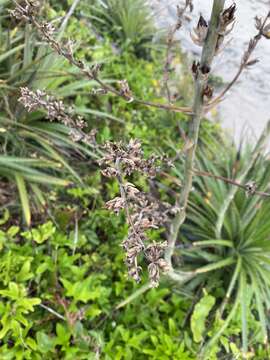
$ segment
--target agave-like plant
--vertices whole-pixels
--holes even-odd
[[[104,31],[113,36],[116,43],[120,45],[127,44],[131,44],[134,48],[137,55],[145,54],[145,49],[151,46],[152,41],[157,31],[154,24],[154,18],[148,3],[143,0],[96,0],[94,5],[90,5],[90,17],[97,29]]]
[[[233,180],[244,185],[253,180],[259,189],[265,192],[270,190],[269,182],[270,176],[270,161],[265,152],[261,153],[262,145],[269,134],[269,125],[262,137],[253,151],[247,148],[243,150],[238,150],[230,145],[213,143],[206,145],[206,150],[201,152],[198,158],[196,166],[196,172],[205,176],[196,176],[192,193],[190,197],[187,221],[182,230],[182,243],[178,247],[185,269],[194,276],[188,286],[198,285],[198,279],[207,286],[207,282],[212,287],[215,281],[223,285],[225,295],[217,311],[217,316],[224,319],[223,324],[204,347],[204,351],[215,343],[233,318],[239,308],[241,308],[243,352],[247,353],[249,336],[248,319],[252,307],[256,312],[261,325],[263,339],[267,344],[267,328],[268,324],[266,312],[270,305],[270,216],[270,198],[256,195],[248,195],[244,189],[230,184],[223,180],[216,180],[220,177]],[[248,300],[247,293],[251,294],[251,304]],[[210,173],[216,177],[206,176]]]

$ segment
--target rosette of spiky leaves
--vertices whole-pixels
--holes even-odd
[[[237,309],[241,308],[243,352],[247,352],[249,335],[248,320],[251,308],[255,310],[260,321],[263,341],[267,342],[267,326],[266,311],[270,303],[270,278],[269,274],[270,264],[270,198],[254,195],[248,196],[244,190],[214,178],[196,176],[194,186],[189,202],[187,221],[182,230],[182,239],[185,238],[185,243],[179,245],[181,255],[187,271],[193,271],[196,276],[189,284],[190,287],[198,285],[198,281],[213,290],[216,284],[222,285],[224,297],[220,299],[220,306],[217,310],[217,315],[225,319],[224,324],[208,343],[209,346],[215,342],[236,314]],[[235,179],[244,184],[251,180],[256,182],[258,189],[269,193],[270,161],[260,150],[260,145],[253,151],[248,149],[238,150],[230,145],[222,144],[215,144],[212,148],[208,146],[206,150],[200,153],[196,166],[198,170],[231,179]],[[265,140],[269,131],[269,125],[261,140]],[[247,299],[247,295],[251,291],[251,303]]]
[[[119,46],[132,46],[138,56],[145,56],[147,48],[149,49],[152,45],[152,41],[157,31],[154,25],[154,19],[149,6],[146,1],[142,0],[95,0],[93,5],[87,5],[86,14],[88,8],[90,11],[90,17],[96,29],[102,33],[107,32]]]

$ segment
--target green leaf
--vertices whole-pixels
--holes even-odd
[[[32,240],[39,244],[41,244],[43,243],[51,237],[52,237],[56,230],[56,229],[52,222],[50,221],[48,221],[48,222],[39,226],[35,229],[33,229],[30,231],[25,232],[21,233],[22,236],[29,240]]]
[[[26,224],[29,226],[30,226],[31,220],[31,213],[30,209],[29,200],[26,187],[25,182],[23,177],[17,173],[16,172],[15,177],[16,181],[20,197],[23,211]]]
[[[0,226],[3,225],[9,220],[10,216],[9,210],[5,208],[4,211],[3,215],[0,219]]]
[[[208,316],[211,310],[215,303],[215,299],[213,296],[209,295],[205,295],[196,305],[193,312],[191,319],[191,328],[193,335],[194,341],[198,343],[202,341],[205,330],[205,323]]]
[[[49,337],[48,335],[43,332],[39,331],[37,334],[36,339],[37,337],[37,342],[39,350],[43,353],[47,353],[53,350],[54,348],[54,340]]]

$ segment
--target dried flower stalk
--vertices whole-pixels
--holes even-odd
[[[172,70],[171,66],[173,59],[172,49],[174,41],[174,37],[177,31],[182,27],[183,19],[185,14],[188,9],[191,13],[193,10],[193,4],[191,0],[186,0],[185,5],[181,8],[178,4],[177,7],[177,21],[175,25],[170,29],[168,34],[167,39],[166,58],[164,68],[163,79],[166,91],[169,104],[171,104],[172,101],[171,94],[168,82],[169,82],[170,74]]]
[[[191,143],[191,145],[186,153],[185,168],[183,187],[179,198],[177,202],[177,206],[180,210],[176,216],[170,227],[170,231],[168,235],[168,247],[165,258],[170,267],[170,272],[176,280],[183,281],[189,278],[191,274],[178,274],[173,270],[172,257],[175,245],[179,232],[181,226],[185,220],[186,216],[186,211],[189,195],[192,187],[193,173],[192,171],[195,157],[198,139],[200,124],[203,111],[203,102],[204,90],[208,83],[208,79],[213,59],[215,55],[219,36],[220,24],[220,19],[223,11],[225,0],[214,0],[212,12],[207,34],[203,47],[200,64],[197,68],[197,71],[195,79],[195,90],[192,119],[191,119],[188,136]]]
[[[53,37],[55,30],[51,24],[46,22],[39,22],[36,17],[38,4],[32,1],[24,0],[20,4],[15,1],[16,7],[14,10],[10,11],[11,15],[20,20],[23,20],[31,24],[35,28],[42,39],[55,51],[61,56],[63,56],[71,64],[78,68],[82,74],[91,80],[95,80],[99,85],[104,93],[110,93],[123,98],[128,102],[132,101],[139,104],[175,112],[190,114],[192,110],[188,107],[181,107],[170,105],[150,102],[136,98],[133,96],[128,85],[124,79],[120,83],[120,91],[101,80],[99,76],[100,69],[100,65],[98,64],[90,68],[82,61],[75,58],[70,42],[65,45],[60,43]]]
[[[95,143],[95,138],[96,130],[92,130],[88,135],[81,130],[87,126],[84,120],[81,116],[74,116],[74,110],[70,107],[66,108],[63,101],[55,99],[54,97],[49,95],[44,91],[39,90],[33,91],[30,90],[26,87],[20,87],[21,97],[18,99],[29,112],[39,109],[45,110],[47,117],[51,122],[56,120],[68,127],[70,130],[69,134],[71,138],[74,142],[82,141],[88,144],[92,144]]]
[[[270,39],[270,22],[268,25],[267,22],[270,18],[270,11],[263,19],[255,17],[255,23],[258,33],[250,40],[247,48],[243,55],[239,68],[237,72],[233,78],[220,94],[214,98],[211,102],[208,103],[206,107],[206,111],[209,111],[212,107],[217,105],[223,99],[226,94],[233,86],[238,80],[244,70],[248,69],[254,65],[260,60],[256,59],[251,59],[251,57],[258,44],[262,38]]]
[[[117,215],[121,210],[125,211],[126,216],[129,227],[127,238],[123,241],[122,246],[126,253],[126,264],[128,268],[128,275],[138,283],[140,280],[140,273],[142,269],[138,264],[138,257],[143,254],[148,263],[148,270],[151,287],[155,287],[159,285],[160,274],[168,271],[168,265],[162,256],[167,246],[167,242],[153,243],[148,244],[147,233],[148,229],[158,229],[168,221],[170,213],[177,211],[169,205],[162,203],[145,193],[139,190],[134,184],[127,181],[126,178],[136,172],[143,173],[151,177],[155,176],[157,169],[155,165],[156,158],[154,155],[145,161],[140,142],[135,140],[130,140],[129,144],[125,146],[121,143],[107,143],[104,148],[106,154],[100,162],[100,165],[105,168],[102,172],[104,176],[116,178],[120,189],[120,195],[111,200],[106,203],[106,208],[114,211]]]

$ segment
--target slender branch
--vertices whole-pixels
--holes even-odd
[[[242,184],[234,180],[224,177],[213,174],[207,172],[195,170],[193,170],[194,174],[198,175],[196,176],[208,177],[213,178],[217,180],[220,180],[227,183],[238,187],[243,189],[244,190],[248,191],[248,188],[249,184]],[[252,195],[258,195],[264,197],[270,197],[270,193],[254,190],[251,194]]]
[[[152,288],[151,283],[149,282],[143,285],[134,292],[124,300],[117,305],[115,309],[115,310],[119,310],[120,308],[124,307],[133,301],[138,297],[147,291]]]
[[[171,65],[173,58],[172,49],[174,41],[174,37],[177,31],[182,27],[183,19],[184,15],[188,8],[189,8],[191,12],[193,9],[192,4],[193,3],[188,0],[187,0],[182,8],[178,4],[177,7],[177,21],[168,32],[167,41],[166,53],[166,57],[164,67],[164,71],[163,78],[164,84],[166,91],[169,105],[170,103],[171,105],[171,93],[170,88],[168,83],[169,81],[171,69]]]
[[[53,33],[53,29],[51,25],[47,23],[41,23],[37,20],[35,16],[31,10],[31,4],[26,0],[25,1],[26,6],[24,7],[15,2],[17,6],[16,9],[11,12],[15,16],[22,19],[26,20],[33,25],[36,30],[52,49],[56,51],[59,55],[63,57],[72,65],[78,68],[82,74],[90,80],[95,80],[101,87],[104,93],[110,93],[115,95],[124,99],[128,102],[134,102],[141,105],[152,107],[169,111],[174,112],[179,112],[189,114],[193,111],[188,107],[181,107],[147,101],[133,97],[130,92],[128,95],[123,89],[119,90],[100,79],[98,75],[99,70],[99,66],[95,69],[88,68],[81,60],[77,60],[74,56],[72,51],[69,46],[64,46],[56,40],[54,38],[52,34]]]
[[[185,164],[185,171],[183,185],[179,200],[177,202],[177,206],[179,207],[179,211],[171,225],[168,240],[168,249],[166,253],[166,260],[171,268],[171,272],[173,272],[172,257],[175,245],[179,232],[181,226],[185,220],[186,216],[186,211],[189,195],[192,187],[193,173],[192,172],[197,145],[201,119],[203,111],[203,96],[206,85],[207,86],[210,70],[217,46],[219,34],[220,17],[224,7],[225,0],[214,0],[213,5],[210,23],[206,39],[203,48],[200,64],[195,81],[195,90],[192,119],[190,123],[188,136],[191,143],[191,146],[187,150]]]
[[[235,181],[241,184],[245,179],[258,157],[264,148],[269,138],[270,134],[270,122],[269,120],[265,128],[252,153],[248,166],[243,169],[240,173]],[[220,210],[219,211],[218,219],[216,225],[216,235],[217,239],[221,238],[221,232],[224,221],[225,216],[228,209],[235,196],[237,189],[236,187],[232,187],[229,192],[226,198],[225,198]]]
[[[233,78],[220,94],[216,96],[213,100],[206,105],[206,110],[208,111],[214,106],[218,104],[223,99],[226,94],[233,86],[238,80],[244,70],[248,68],[258,62],[257,58],[254,60],[250,60],[250,58],[257,46],[260,40],[262,39],[265,26],[269,17],[270,13],[268,13],[259,27],[258,32],[249,42],[247,50],[245,51],[241,61],[240,66],[237,72]]]

